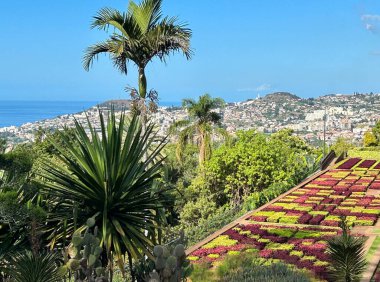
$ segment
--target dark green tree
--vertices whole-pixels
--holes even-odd
[[[343,155],[346,156],[349,149],[352,149],[354,146],[351,141],[347,138],[341,136],[339,137],[338,137],[334,144],[331,146],[331,150],[334,150],[337,156]]]
[[[372,130],[372,132],[376,139],[378,145],[379,143],[380,145],[380,119],[379,122],[378,120]]]

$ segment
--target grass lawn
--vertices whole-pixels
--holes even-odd
[[[366,256],[367,260],[369,261],[376,252],[380,246],[380,236],[376,236],[376,237],[371,246]]]
[[[362,151],[357,149],[353,149],[348,151],[348,156],[351,157],[359,157],[365,159],[367,159],[380,160],[380,151]]]

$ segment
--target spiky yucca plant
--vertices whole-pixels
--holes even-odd
[[[349,230],[345,219],[341,218],[341,227],[343,232],[341,236],[334,237],[328,241],[328,253],[331,259],[330,274],[332,281],[341,282],[359,282],[362,274],[365,270],[367,264],[365,259],[364,252],[364,239],[359,237],[355,237],[349,234]]]
[[[55,145],[61,153],[60,157],[65,166],[59,167],[47,163],[45,167],[45,192],[56,199],[55,208],[51,220],[58,222],[52,230],[54,239],[59,239],[65,234],[69,235],[73,233],[77,222],[77,229],[85,225],[87,218],[94,218],[99,229],[99,238],[111,268],[115,260],[124,271],[124,255],[127,254],[130,262],[145,255],[152,257],[151,253],[157,237],[157,231],[164,223],[165,219],[163,210],[169,204],[166,191],[156,184],[159,176],[163,160],[159,154],[165,144],[165,140],[158,138],[153,131],[153,125],[148,125],[146,130],[142,130],[140,119],[136,116],[128,123],[123,112],[119,117],[112,110],[105,119],[103,112],[99,111],[99,125],[97,129],[88,121],[87,125],[82,125],[77,122],[74,131],[76,141],[75,146],[63,132],[61,137],[66,147],[66,151]],[[74,209],[77,220],[72,217]]]
[[[15,254],[10,271],[11,278],[16,282],[55,282],[62,281],[63,276],[58,267],[57,262],[57,257],[54,253],[40,254],[36,255],[29,251],[23,253]]]

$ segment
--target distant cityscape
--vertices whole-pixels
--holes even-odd
[[[223,108],[216,110],[223,115],[222,125],[232,134],[239,130],[255,129],[260,132],[271,133],[284,128],[293,129],[295,133],[313,144],[322,144],[325,132],[326,143],[330,145],[340,136],[347,138],[360,146],[364,133],[370,129],[380,117],[380,94],[376,93],[363,94],[359,93],[351,94],[334,94],[313,98],[303,99],[286,92],[278,92],[242,102],[229,103]],[[14,126],[0,128],[0,138],[5,138],[10,145],[33,141],[35,134],[39,129],[50,130],[74,126],[74,118],[81,122],[86,122],[86,115],[96,127],[98,122],[98,114],[97,107],[93,107],[85,111],[75,114],[67,114],[55,118],[24,124],[18,127]],[[156,123],[160,134],[165,135],[173,122],[187,118],[187,111],[180,107],[159,107],[157,112],[151,115],[151,120]],[[117,104],[116,110],[129,105],[129,100],[118,100],[103,103],[98,106],[102,109],[109,109],[111,104]]]

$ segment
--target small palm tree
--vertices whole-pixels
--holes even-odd
[[[106,121],[101,111],[99,126],[96,130],[89,121],[86,127],[77,122],[74,132],[77,142],[74,146],[68,136],[61,132],[61,138],[67,149],[62,149],[59,145],[54,144],[61,154],[60,158],[64,164],[61,168],[46,162],[45,167],[45,193],[56,198],[51,220],[57,222],[53,229],[53,240],[72,235],[77,223],[79,229],[84,226],[88,218],[95,218],[100,232],[101,245],[105,248],[111,274],[113,258],[118,262],[123,271],[123,257],[126,253],[130,262],[144,255],[151,256],[151,251],[156,242],[157,230],[164,224],[165,220],[162,210],[168,205],[166,191],[159,187],[156,180],[159,176],[163,160],[160,156],[160,152],[164,145],[164,140],[158,141],[150,123],[143,132],[141,123],[136,116],[131,120],[128,126],[125,125],[125,114],[117,117],[112,110]],[[76,216],[72,217],[74,209]]]
[[[177,52],[181,52],[185,55],[187,59],[191,58],[192,52],[190,46],[191,30],[184,24],[179,24],[176,17],[162,17],[162,0],[143,0],[140,4],[130,1],[127,12],[123,13],[111,8],[104,8],[99,11],[92,24],[92,28],[107,29],[112,26],[114,31],[108,40],[89,47],[84,55],[83,62],[84,68],[88,71],[94,60],[101,53],[109,54],[112,61],[117,69],[123,74],[127,74],[127,66],[129,61],[135,63],[138,69],[138,91],[132,91],[131,94],[135,93],[139,99],[141,107],[138,109],[145,111],[145,102],[147,98],[156,98],[147,96],[147,82],[145,72],[146,65],[156,57],[165,62],[166,58],[172,53]],[[154,90],[152,96],[156,96]]]
[[[187,110],[189,115],[189,119],[179,121],[175,122],[171,128],[172,133],[173,132],[179,131],[179,134],[176,152],[178,160],[182,160],[182,153],[186,144],[190,143],[195,141],[199,148],[199,164],[203,164],[211,155],[211,145],[212,134],[218,134],[226,136],[226,131],[220,127],[220,123],[222,116],[218,113],[211,110],[218,108],[223,107],[225,103],[222,98],[212,98],[209,94],[200,95],[198,102],[192,99],[184,99],[182,104]]]
[[[343,231],[342,236],[335,237],[328,241],[328,253],[331,259],[331,265],[330,274],[332,281],[341,282],[359,282],[362,274],[366,267],[366,262],[364,254],[364,241],[362,238],[351,236],[345,219],[341,219],[341,227]]]

